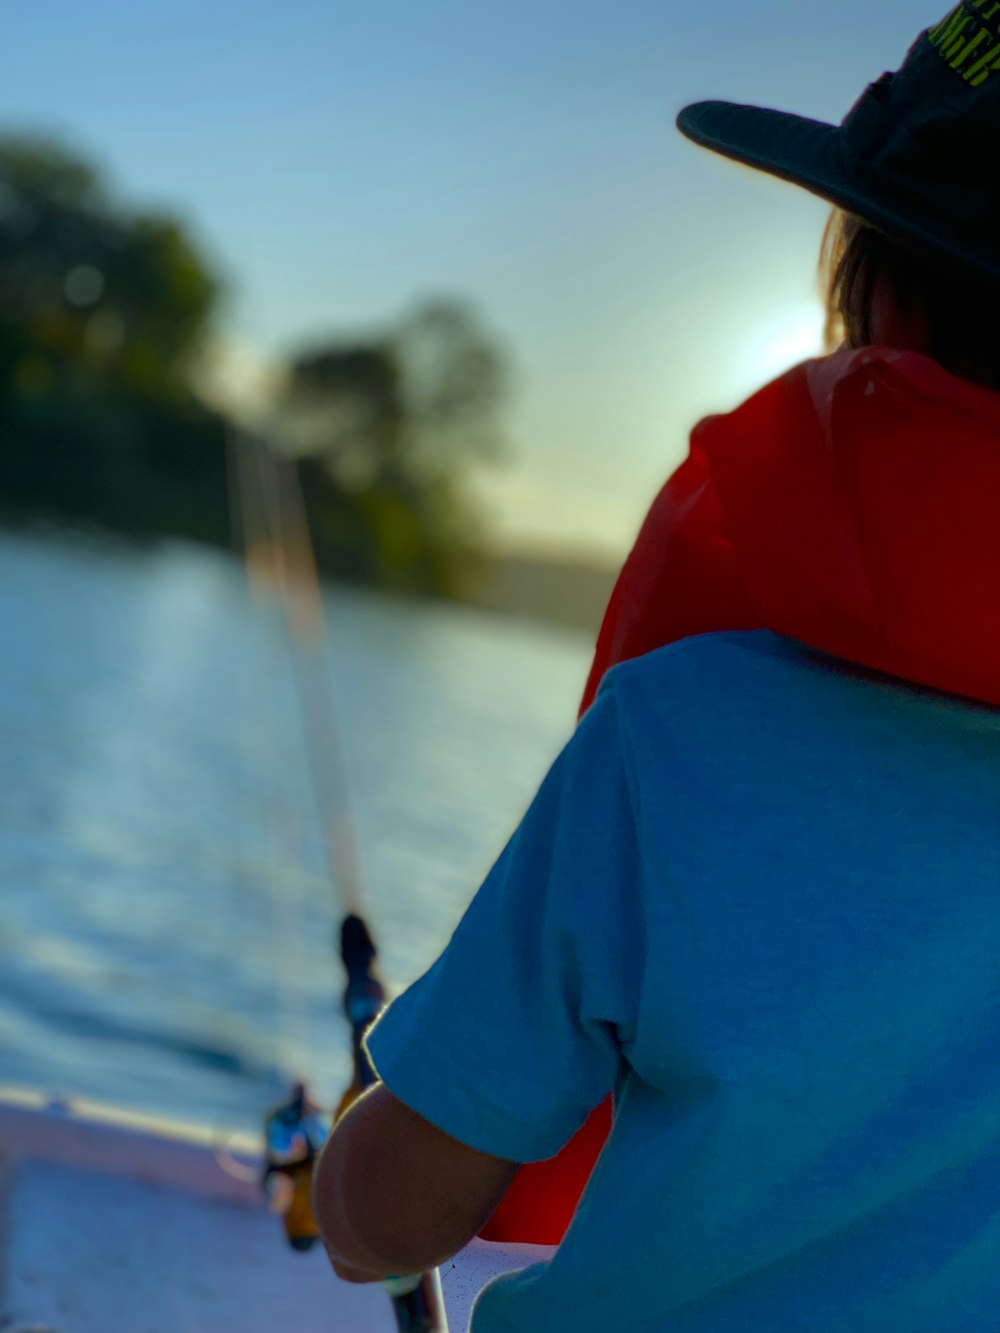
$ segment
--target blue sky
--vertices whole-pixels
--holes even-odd
[[[809,352],[819,323],[814,266],[827,209],[808,195],[700,153],[673,131],[676,110],[691,100],[720,96],[839,121],[866,83],[899,63],[916,33],[944,15],[948,0],[843,0],[828,6],[793,0],[463,0],[242,0],[174,0],[167,6],[108,0],[6,0],[0,6],[0,126],[57,131],[104,165],[125,199],[182,213],[231,284],[223,331],[267,357],[329,333],[374,330],[431,293],[468,297],[508,344],[518,368],[508,470],[482,477],[499,538],[515,543],[563,545],[621,555],[659,483],[683,455],[690,426],[705,412],[726,409],[772,373]]]

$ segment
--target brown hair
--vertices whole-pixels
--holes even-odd
[[[821,263],[827,310],[826,337],[828,351],[843,343],[852,348],[870,345],[872,302],[880,280],[885,281],[904,315],[920,311],[926,317],[929,333],[927,353],[956,376],[1000,391],[1000,322],[997,318],[997,290],[981,284],[956,265],[900,244],[853,215],[835,209],[824,235]]]

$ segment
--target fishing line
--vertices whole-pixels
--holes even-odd
[[[293,1051],[298,1033],[302,1033],[302,1043],[308,1051],[309,1006],[306,999],[293,983],[298,970],[292,965],[294,937],[303,933],[302,886],[294,876],[283,875],[283,867],[296,862],[282,835],[283,821],[272,792],[264,802],[263,819],[267,897],[270,908],[271,946],[267,951],[277,1017],[276,1064],[283,1083],[288,1084],[295,1075]],[[277,556],[266,532],[264,507],[245,444],[232,428],[227,433],[227,469],[234,547],[244,566],[257,629],[266,627],[276,613],[278,593]],[[259,652],[248,652],[243,660],[240,743],[247,827],[258,822],[258,804],[250,790],[248,775],[268,773],[275,762],[279,707],[277,682],[281,679],[275,634],[259,635]],[[261,661],[265,651],[271,660]]]
[[[267,448],[260,437],[246,432],[242,437],[240,502],[254,504],[253,496],[261,497],[260,542],[249,532],[252,576],[266,545],[272,555],[289,644],[312,785],[325,842],[332,889],[341,909],[340,953],[348,978],[343,1004],[351,1027],[354,1075],[337,1114],[377,1079],[362,1045],[364,1032],[385,1003],[385,992],[375,970],[376,951],[362,914],[362,872],[359,836],[351,802],[342,739],[332,690],[323,599],[296,459]],[[321,1114],[302,1083],[297,1083],[289,1100],[268,1116],[266,1182],[274,1192],[273,1199],[284,1219],[286,1235],[293,1248],[308,1249],[320,1238],[311,1206],[312,1169],[327,1132]],[[436,1270],[386,1282],[399,1329],[405,1333],[448,1333],[439,1274]],[[253,484],[249,482],[248,460],[252,460]]]
[[[331,685],[323,597],[295,459],[281,457],[258,444],[255,453],[270,531],[273,535],[279,587],[291,646],[294,675],[300,701],[306,751],[335,894],[344,916],[362,916],[363,878],[359,840],[344,759],[344,747]]]

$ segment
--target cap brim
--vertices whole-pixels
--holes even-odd
[[[676,120],[679,130],[696,144],[741,163],[801,186],[841,206],[851,207],[853,191],[843,158],[839,127],[776,110],[709,100],[683,109]]]
[[[1000,262],[991,249],[974,239],[961,235],[948,220],[927,218],[927,205],[907,198],[886,181],[852,163],[845,149],[842,128],[776,110],[709,100],[686,107],[677,118],[678,129],[692,142],[740,163],[790,182],[861,218],[887,234],[948,257],[971,270],[1000,278]]]

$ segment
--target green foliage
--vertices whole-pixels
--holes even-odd
[[[482,327],[472,309],[456,301],[439,300],[423,305],[408,316],[390,336],[389,352],[399,370],[414,466],[430,474],[450,474],[472,457],[494,459],[503,452],[500,418],[509,387],[509,372],[501,345]]]
[[[181,223],[169,216],[135,213],[121,206],[94,165],[56,143],[41,138],[0,135],[0,512],[9,518],[28,513],[91,521],[133,535],[179,534],[217,543],[229,542],[225,420],[200,402],[191,389],[220,297],[219,285]],[[372,341],[329,342],[295,358],[275,418],[282,445],[300,456],[305,497],[323,567],[342,576],[418,591],[454,591],[477,524],[461,485],[468,460],[497,454],[507,375],[503,350],[466,305],[442,299],[422,306]]]
[[[193,400],[186,380],[219,295],[218,285],[178,222],[163,216],[133,216],[118,205],[93,165],[47,139],[0,136],[0,427],[0,495],[6,512],[44,512],[68,518],[83,518],[136,534],[172,532],[220,541],[227,532],[223,422]]]
[[[166,398],[183,391],[185,375],[218,297],[218,287],[178,222],[162,216],[132,216],[113,203],[101,178],[89,164],[45,140],[0,137],[0,319],[8,369],[14,356],[27,354],[54,374],[67,366],[116,386]]]
[[[358,571],[359,561],[368,574],[398,587],[453,592],[461,582],[462,566],[472,560],[477,517],[461,485],[465,469],[472,459],[497,457],[502,447],[500,418],[507,391],[508,369],[502,348],[467,305],[441,299],[418,308],[380,338],[363,343],[330,343],[301,354],[292,363],[276,426],[284,447],[317,464],[304,470],[306,493],[322,561],[339,572]],[[337,543],[332,533],[355,533],[350,549]]]

